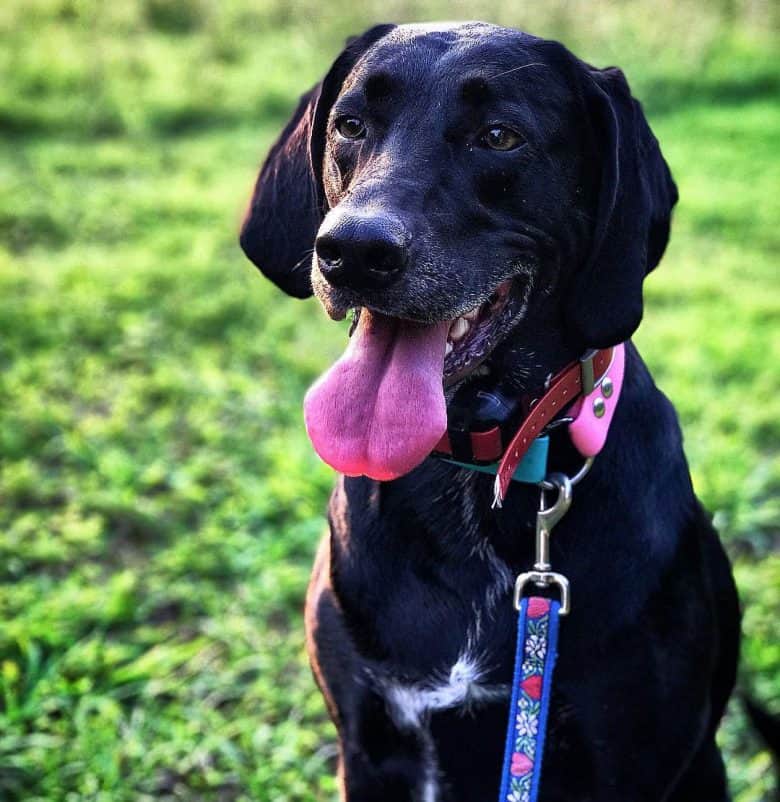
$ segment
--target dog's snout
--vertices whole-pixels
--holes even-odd
[[[399,221],[385,216],[358,217],[354,216],[343,216],[316,237],[315,248],[320,270],[327,281],[334,286],[347,287],[357,290],[387,287],[401,276],[408,259],[408,235]]]

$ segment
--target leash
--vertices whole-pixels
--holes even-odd
[[[571,507],[572,489],[587,474],[597,453],[603,448],[622,387],[625,363],[625,347],[622,343],[611,348],[591,351],[553,376],[539,396],[524,402],[480,386],[448,408],[448,429],[433,453],[441,458],[470,469],[495,474],[493,507],[501,507],[511,481],[537,484],[541,489],[535,539],[536,558],[532,569],[517,576],[514,592],[514,606],[518,613],[517,636],[510,707],[499,798],[499,802],[537,802],[539,792],[560,620],[570,612],[570,589],[567,577],[551,569],[549,543],[551,531]],[[549,430],[566,423],[572,443],[586,461],[578,473],[571,478],[560,473],[548,473]],[[547,507],[547,492],[556,492],[554,503]],[[559,598],[548,598],[550,590],[557,590]],[[526,412],[518,424],[519,411]]]
[[[519,614],[513,680],[499,802],[536,802],[538,798],[554,668],[557,655],[558,634],[560,618],[568,614],[570,609],[569,581],[561,574],[553,571],[549,561],[549,538],[552,530],[571,506],[573,479],[556,472],[547,478],[546,484],[557,491],[557,496],[550,508],[546,507],[546,490],[542,487],[540,508],[536,520],[536,560],[532,570],[518,575],[514,592],[514,605]],[[524,592],[530,583],[542,588],[558,587],[560,601],[537,595],[524,596]]]
[[[540,783],[543,754],[549,708],[552,675],[557,654],[557,642],[560,608],[558,601],[536,596],[522,599],[518,620],[518,641],[513,688],[499,802],[536,802]]]
[[[537,802],[557,650],[560,619],[570,612],[570,587],[567,577],[551,569],[549,545],[550,533],[571,506],[572,488],[587,475],[595,457],[603,448],[622,387],[625,363],[625,347],[623,343],[610,348],[590,351],[551,378],[536,399],[514,399],[495,389],[479,386],[463,389],[471,395],[456,396],[448,407],[448,428],[433,452],[435,456],[465,468],[495,475],[493,507],[501,508],[511,481],[537,484],[541,490],[535,537],[536,558],[532,569],[517,576],[514,592],[514,606],[518,613],[517,636],[510,707],[499,798],[499,802]],[[560,473],[548,473],[549,430],[566,424],[572,443],[586,461],[573,478]],[[548,508],[546,493],[556,491],[555,501]],[[556,588],[559,599],[539,594]],[[530,585],[538,591],[525,595]]]
[[[586,459],[582,469],[572,478],[560,473],[552,473],[538,483],[541,489],[540,504],[536,519],[535,562],[532,569],[517,576],[514,592],[514,605],[518,613],[517,639],[509,716],[499,798],[499,802],[537,802],[542,772],[543,758],[557,650],[560,619],[568,614],[571,606],[569,580],[551,568],[549,543],[551,531],[571,507],[573,488],[588,472],[596,455],[604,445],[624,378],[624,348],[622,344],[613,348],[608,362],[598,380],[594,380],[592,367],[577,374],[576,366],[565,369],[553,379],[547,391],[520,426],[496,469],[494,506],[500,507],[509,485],[532,449],[527,439],[543,421],[550,421],[558,411],[561,398],[578,396],[567,420],[570,437],[576,448]],[[560,599],[552,599],[538,593],[555,588]],[[546,493],[556,491],[555,501],[548,508]],[[525,594],[530,585],[537,588],[536,593]]]

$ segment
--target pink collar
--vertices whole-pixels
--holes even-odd
[[[603,448],[622,387],[624,374],[625,354],[624,343],[612,348],[590,352],[577,363],[572,364],[554,377],[544,395],[534,406],[530,414],[519,428],[500,461],[497,472],[496,496],[499,503],[503,500],[515,469],[530,446],[531,441],[572,399],[576,400],[571,412],[573,418],[568,427],[573,444],[585,458],[593,457]]]
[[[471,454],[462,453],[463,436],[458,437],[459,449],[453,449],[449,431],[445,433],[434,452],[478,465],[500,460],[496,472],[496,501],[500,505],[518,466],[536,439],[544,433],[546,428],[560,413],[569,408],[568,430],[573,444],[583,457],[592,458],[603,448],[622,387],[625,362],[625,348],[623,343],[610,348],[590,351],[579,360],[567,366],[552,378],[543,395],[529,404],[529,411],[505,446],[505,433],[499,425],[487,430],[470,432],[466,446]]]

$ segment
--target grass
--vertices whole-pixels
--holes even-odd
[[[647,281],[647,317],[636,339],[660,384],[680,410],[695,487],[716,518],[732,558],[745,605],[745,643],[741,684],[777,710],[780,703],[780,462],[780,418],[777,272],[780,163],[780,72],[772,50],[772,6],[560,2],[518,10],[508,3],[385,3],[318,15],[313,0],[282,2],[148,0],[108,3],[86,0],[9,0],[0,10],[0,522],[0,799],[13,801],[246,800],[333,800],[334,735],[306,666],[300,606],[333,475],[314,458],[301,427],[300,400],[307,385],[340,350],[345,335],[310,303],[287,300],[259,278],[237,249],[235,231],[257,165],[299,94],[323,73],[343,38],[375,20],[482,16],[562,38],[587,59],[624,66],[670,162],[682,192],[671,246],[660,269]],[[734,705],[722,734],[737,802],[769,800],[772,786],[770,762]]]

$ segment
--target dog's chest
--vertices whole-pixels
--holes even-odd
[[[395,509],[389,489],[382,495],[376,490],[366,493],[366,484],[357,482],[339,486],[331,500],[330,513],[334,590],[363,659],[363,681],[382,697],[396,725],[407,728],[424,726],[431,715],[444,710],[475,708],[507,698],[515,615],[511,598],[514,575],[494,550],[473,507],[472,494],[463,492],[449,506],[438,497],[432,505],[415,506],[415,496],[404,496],[402,510]],[[456,549],[445,541],[455,533],[460,542]]]
[[[508,595],[512,585],[512,578],[505,564],[497,558],[490,547],[484,547],[472,556],[476,564],[481,562],[484,581],[455,603],[445,596],[438,604],[401,605],[398,614],[406,617],[408,624],[417,630],[417,636],[395,638],[394,652],[397,659],[373,663],[366,669],[374,688],[385,700],[388,711],[398,727],[407,728],[422,727],[432,714],[450,709],[473,710],[490,703],[505,700],[509,691],[504,663],[511,645],[513,613]]]
[[[418,728],[424,725],[432,714],[452,709],[470,710],[492,702],[505,700],[509,692],[509,684],[490,681],[487,668],[487,655],[470,654],[465,651],[447,671],[415,682],[406,682],[388,672],[374,678],[376,691],[385,699],[388,711],[395,724],[401,729]]]

